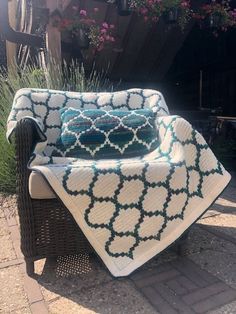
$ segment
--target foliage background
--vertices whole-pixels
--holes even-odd
[[[97,73],[94,69],[87,76],[83,67],[83,66],[74,63],[69,66],[64,63],[62,66],[52,62],[53,65],[48,69],[43,70],[33,65],[29,65],[22,69],[18,67],[12,67],[6,72],[3,68],[0,73],[0,192],[9,193],[14,193],[16,189],[15,151],[14,150],[14,145],[9,144],[6,138],[6,129],[7,119],[10,112],[14,96],[17,90],[21,88],[43,88],[65,90],[71,90],[81,92],[88,92],[92,91],[96,92],[103,91],[110,91],[114,89],[105,76],[105,72],[101,73]]]

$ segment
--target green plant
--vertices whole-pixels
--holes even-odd
[[[70,66],[64,63],[62,66],[52,61],[52,65],[49,69],[43,70],[35,66],[26,66],[23,70],[18,67],[10,68],[8,72],[4,71],[0,72],[0,153],[0,192],[14,193],[16,188],[15,164],[14,157],[15,156],[14,145],[9,144],[6,138],[6,125],[8,116],[10,112],[14,96],[17,90],[28,87],[35,88],[44,88],[64,90],[71,90],[80,92],[103,91],[112,90],[112,86],[105,77],[105,73],[98,73],[94,70],[87,76],[83,67],[75,63]]]
[[[104,49],[108,45],[115,42],[115,38],[113,35],[114,28],[115,26],[106,22],[101,22],[97,19],[96,15],[99,10],[98,8],[93,8],[93,13],[89,17],[89,12],[85,10],[80,10],[79,6],[73,6],[74,12],[71,18],[63,18],[59,25],[61,31],[65,30],[70,31],[72,35],[76,36],[80,35],[82,29],[87,36],[91,45],[95,50],[100,51]]]
[[[186,25],[191,17],[190,1],[186,0],[131,0],[131,8],[135,11],[142,15],[145,21],[154,22],[158,22],[159,18],[163,15],[167,15],[171,12],[169,11],[174,9],[178,10],[178,16],[177,21],[176,21],[183,30]]]
[[[209,27],[214,28],[214,29],[213,33],[217,34],[217,31],[221,30],[222,31],[227,31],[228,28],[236,26],[236,9],[231,8],[230,4],[231,0],[223,0],[221,1],[217,0],[213,0],[207,4],[204,4],[199,7],[198,11],[193,14],[193,16],[196,20],[200,22],[201,26],[203,21],[208,21]]]

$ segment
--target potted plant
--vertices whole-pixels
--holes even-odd
[[[89,47],[90,42],[88,34],[87,29],[81,26],[82,27],[75,28],[71,33],[71,35],[72,39],[76,41],[78,45],[81,49],[88,49]]]
[[[163,5],[162,0],[130,0],[130,5],[131,9],[143,17],[146,22],[154,23],[158,22],[159,18],[160,18],[163,12]]]
[[[144,17],[145,21],[157,22],[163,14],[166,23],[171,24],[175,23],[179,24],[183,29],[189,20],[191,16],[190,2],[185,0],[131,0],[131,8]]]
[[[180,13],[179,8],[175,7],[174,7],[167,9],[165,16],[164,14],[166,22],[169,24],[177,23],[177,22],[179,18]]]
[[[217,1],[213,0],[208,4],[202,5],[198,11],[198,12],[194,13],[193,17],[199,21],[200,21],[200,25],[205,27],[207,28],[211,28],[215,30],[226,30],[229,28],[227,27],[232,27],[236,26],[236,11],[235,9],[231,9],[230,5],[230,1]]]
[[[190,19],[191,17],[190,1],[180,0],[164,0],[163,3],[164,18],[167,24],[178,24],[183,30],[186,25]]]
[[[106,47],[109,44],[114,43],[115,39],[113,35],[114,25],[104,22],[100,22],[100,23],[96,21],[96,13],[98,12],[98,8],[94,8],[93,16],[89,16],[87,10],[81,10],[80,11],[78,7],[74,7],[75,14],[70,19],[66,18],[62,18],[60,25],[60,30],[63,32],[69,32],[71,35],[71,39],[76,42],[78,46],[82,49],[88,49],[90,44],[95,50],[100,51]]]
[[[117,4],[118,14],[121,16],[126,16],[130,15],[132,11],[131,10],[131,0],[117,0]]]

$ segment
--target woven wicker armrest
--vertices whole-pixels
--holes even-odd
[[[27,167],[28,162],[34,146],[35,142],[37,139],[36,133],[36,129],[33,121],[29,120],[22,120],[18,122],[15,131],[15,142],[16,156],[17,178],[18,183],[19,183],[27,179],[28,180],[30,172]],[[18,188],[22,188],[20,183],[18,187]]]
[[[30,256],[34,255],[35,251],[34,213],[32,202],[32,200],[29,195],[28,186],[30,171],[27,167],[28,162],[36,141],[37,139],[37,133],[35,125],[33,121],[29,120],[22,120],[19,121],[15,130],[15,139],[16,161],[16,174],[17,196],[18,209],[20,222],[21,234],[22,241],[21,242],[21,247],[22,251],[25,256]]]

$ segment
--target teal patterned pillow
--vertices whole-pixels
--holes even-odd
[[[158,145],[158,133],[155,124],[155,113],[149,109],[141,109],[128,111],[122,110],[115,110],[107,111],[100,109],[86,109],[64,108],[60,110],[62,126],[61,135],[56,144],[56,148],[53,155],[71,157],[91,159],[92,158],[119,158],[141,156],[154,150]]]

